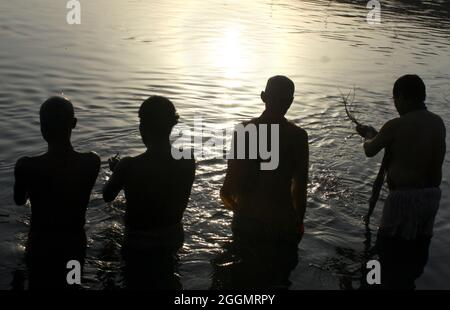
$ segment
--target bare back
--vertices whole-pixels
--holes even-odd
[[[17,162],[15,172],[16,179],[15,188],[15,199],[18,204],[24,204],[29,197],[31,204],[32,211],[31,226],[31,232],[55,232],[78,233],[83,230],[85,222],[85,214],[90,195],[99,171],[100,159],[95,153],[79,153],[72,150],[63,155],[56,155],[48,153],[35,157],[24,157]]]
[[[446,130],[442,119],[437,115],[426,110],[416,110],[408,113],[394,120],[392,128],[392,142],[386,147],[389,155],[388,180],[389,187],[392,189],[403,189],[418,188],[437,187],[441,184],[442,176],[442,166],[446,150]]]
[[[304,209],[300,212],[295,208],[300,200],[306,205],[306,185],[308,177],[308,140],[306,131],[284,119],[279,124],[279,166],[273,170],[260,170],[260,160],[242,159],[230,159],[225,180],[221,193],[223,199],[232,201],[234,211],[241,215],[267,223],[278,224],[295,228],[303,219]],[[262,118],[258,118],[248,122],[255,124],[271,124]]]
[[[127,157],[121,160],[104,189],[104,196],[106,201],[112,201],[117,195],[120,190],[124,190],[127,203],[126,219],[125,223],[129,231],[150,231],[154,229],[178,224],[182,221],[182,217],[187,205],[195,175],[195,160],[187,159],[176,160],[172,158],[170,151],[161,151],[156,150],[147,152],[135,157]]]

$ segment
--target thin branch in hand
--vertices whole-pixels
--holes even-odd
[[[356,120],[356,118],[352,115],[353,111],[350,111],[350,110],[355,98],[355,89],[353,89],[353,94],[351,102],[349,104],[349,98],[352,91],[350,90],[346,97],[343,95],[342,91],[340,91],[346,114],[349,119],[350,120],[355,124],[360,126],[361,124],[360,122]]]

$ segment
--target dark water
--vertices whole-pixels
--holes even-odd
[[[262,111],[259,94],[269,76],[282,73],[292,78],[297,86],[295,102],[287,117],[307,129],[310,137],[311,171],[305,236],[299,248],[300,262],[291,275],[292,289],[338,289],[360,287],[361,265],[366,261],[367,237],[375,238],[376,224],[368,235],[360,218],[366,211],[366,202],[381,158],[365,159],[360,139],[355,136],[341,105],[339,90],[356,89],[356,113],[361,120],[377,127],[396,116],[391,98],[391,88],[396,78],[406,73],[417,73],[423,77],[428,87],[429,109],[441,115],[449,129],[450,79],[450,5],[448,1],[382,1],[382,24],[373,27],[366,22],[366,1],[240,1],[236,0],[188,1],[82,1],[82,25],[70,27],[65,20],[65,1],[0,1],[0,213],[9,214],[9,218],[0,217],[0,288],[9,289],[13,271],[20,269],[29,222],[29,207],[15,207],[12,200],[13,168],[17,157],[42,153],[46,147],[39,134],[38,107],[48,96],[62,92],[75,102],[79,124],[72,137],[79,150],[96,150],[104,163],[89,206],[86,228],[89,240],[86,286],[91,288],[120,287],[119,261],[120,241],[122,235],[123,197],[110,206],[103,203],[99,190],[107,177],[106,158],[119,152],[123,155],[132,155],[143,151],[137,128],[137,108],[143,99],[155,93],[173,98],[184,124],[191,126],[196,115],[208,126],[229,127]],[[225,160],[200,160],[188,210],[185,215],[186,243],[180,254],[180,272],[184,289],[211,288],[213,268],[212,262],[230,238],[230,213],[222,208],[218,193],[224,177]],[[422,289],[450,289],[450,222],[449,199],[450,159],[448,155],[444,165],[443,198],[436,222],[429,263],[417,286]],[[375,214],[374,225],[381,214],[379,207]]]

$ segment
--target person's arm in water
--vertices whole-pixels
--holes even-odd
[[[103,189],[103,198],[105,202],[112,202],[123,188],[123,176],[125,168],[129,159],[130,158],[125,158],[121,160],[116,156],[108,160],[109,165],[110,169],[113,173],[110,178],[105,185]]]
[[[372,127],[359,125],[355,128],[361,136],[365,138],[364,148],[367,157],[372,157],[379,153],[384,148],[390,145],[393,141],[394,131],[396,120],[395,119],[388,122],[381,128],[380,132],[378,132]],[[364,222],[367,226],[370,222],[370,218],[374,210],[383,184],[388,163],[386,151],[385,152],[382,164],[372,189],[372,194],[369,203],[369,209],[367,214],[364,218]]]
[[[299,229],[303,235],[304,229],[303,223],[306,210],[307,202],[307,187],[308,181],[309,159],[309,153],[308,136],[306,131],[302,130],[300,136],[300,140],[296,148],[295,161],[295,168],[292,186],[292,193],[294,206],[298,213],[299,219],[298,217]]]
[[[237,165],[236,159],[229,159],[227,165],[227,169],[225,178],[224,183],[220,191],[220,196],[225,208],[232,210],[236,210],[236,202],[234,198],[235,194],[233,189],[236,181],[236,163]]]
[[[236,202],[234,198],[235,196],[235,188],[239,172],[238,164],[238,160],[235,158],[235,154],[231,153],[234,158],[229,159],[227,163],[227,169],[225,178],[224,183],[220,191],[220,195],[221,199],[224,204],[225,208],[232,210],[236,210]],[[236,149],[236,131],[233,136],[232,145],[232,149],[230,152]]]
[[[231,183],[235,182],[234,173],[236,165],[236,159],[231,159],[229,160],[228,161],[228,165],[224,183],[220,191],[220,195],[221,199],[224,204],[225,208],[226,208],[230,210],[235,210],[236,208],[236,202],[233,197],[234,197],[234,194],[232,188],[233,188],[233,184]]]
[[[25,164],[27,158],[25,157],[18,160],[15,166],[14,175],[15,175],[14,192],[14,200],[17,205],[23,205],[27,202],[28,198],[27,184],[27,180]]]

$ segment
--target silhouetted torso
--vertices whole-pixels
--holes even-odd
[[[184,159],[178,160],[173,159],[169,150],[164,151],[156,149],[134,157],[130,157],[122,159],[114,173],[115,180],[113,186],[118,186],[124,190],[127,203],[125,222],[127,231],[150,231],[156,228],[171,226],[180,223],[188,201],[195,173],[195,164],[194,160],[188,160]]]
[[[86,208],[90,198],[91,191],[98,174],[100,163],[98,156],[93,153],[80,153],[73,151],[69,151],[63,154],[51,154],[47,153],[36,157],[26,157],[19,160],[16,169],[19,180],[25,188],[30,200],[32,212],[30,232],[48,232],[53,233],[62,232],[70,234],[82,232],[84,228]]]
[[[29,197],[31,205],[31,225],[27,243],[26,260],[28,271],[30,289],[57,288],[75,288],[66,282],[66,264],[71,260],[76,260],[83,266],[85,258],[86,238],[84,229],[86,209],[89,201],[91,192],[100,168],[100,159],[95,153],[79,153],[70,149],[63,152],[51,152],[35,157],[25,157],[19,160],[16,166],[15,200],[19,204],[23,204]]]
[[[441,195],[440,186],[442,179],[442,167],[446,150],[446,131],[442,118],[430,112],[422,105],[403,113],[400,117],[387,122],[376,136],[365,143],[366,154],[374,156],[380,149],[385,148],[385,156],[387,168],[387,179],[390,191],[383,210],[376,246],[382,268],[382,287],[389,289],[415,289],[415,279],[421,276],[428,259],[429,247],[433,233],[433,226]],[[402,101],[398,101],[398,109],[402,110]]]
[[[422,188],[439,187],[442,179],[442,166],[446,150],[445,139],[446,131],[442,119],[438,116],[426,110],[417,110],[408,113],[395,120],[395,126],[393,126],[393,140],[387,149],[389,158],[388,173],[387,179],[390,189],[407,189]]]
[[[124,284],[129,289],[176,289],[181,288],[181,284],[175,271],[177,267],[176,253],[182,245],[184,240],[182,217],[187,205],[195,174],[195,161],[188,159],[174,160],[171,154],[170,144],[163,147],[156,147],[138,156],[124,158],[117,165],[111,178],[106,185],[103,192],[106,201],[112,201],[123,188],[127,204],[125,218],[125,241],[121,251],[125,262],[124,270]]]
[[[268,124],[270,129],[270,124],[275,124],[279,125],[279,164],[277,168],[273,170],[261,170],[260,165],[260,160],[244,159],[246,160],[234,159],[232,165],[227,172],[227,176],[224,185],[224,190],[236,201],[235,210],[236,214],[255,219],[265,223],[271,223],[276,227],[290,229],[296,233],[298,232],[299,217],[293,203],[292,190],[292,185],[294,176],[298,169],[299,162],[307,162],[309,158],[302,158],[300,149],[303,144],[307,144],[307,136],[304,130],[283,118],[277,121],[267,119],[260,117],[251,120],[243,125],[252,124]],[[270,139],[270,130],[268,136]]]

